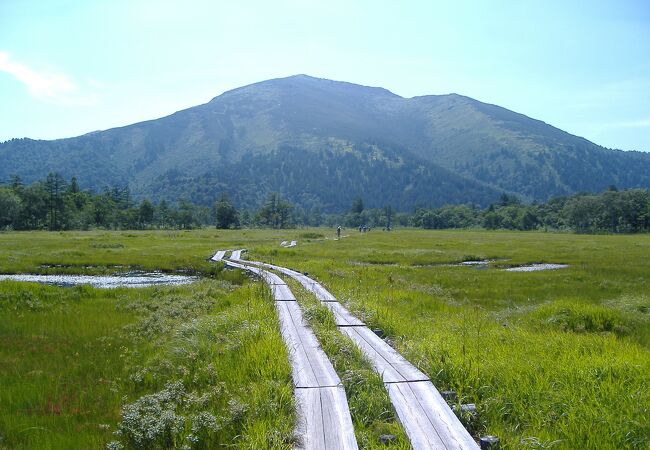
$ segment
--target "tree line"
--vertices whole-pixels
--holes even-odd
[[[26,186],[18,176],[12,176],[8,183],[0,184],[0,230],[86,230],[94,228],[113,229],[140,229],[165,228],[188,229],[215,224],[219,228],[235,228],[241,226],[255,226],[277,228],[284,228],[303,224],[305,213],[299,209],[294,211],[294,206],[285,200],[277,193],[271,193],[261,207],[255,211],[237,211],[225,193],[220,195],[212,207],[196,205],[182,199],[172,204],[164,199],[157,203],[145,198],[139,202],[133,200],[128,186],[107,187],[100,193],[80,189],[78,181],[75,177],[68,181],[57,173],[51,173],[44,179]]]
[[[192,228],[207,226],[222,228],[254,227],[285,228],[304,226],[391,228],[396,225],[433,229],[475,228],[521,230],[563,230],[584,233],[608,232],[613,233],[633,233],[650,231],[650,196],[647,189],[632,189],[619,191],[613,186],[607,191],[599,194],[581,193],[570,196],[553,198],[545,203],[526,204],[514,195],[502,194],[498,201],[483,209],[470,205],[451,205],[438,208],[417,208],[411,213],[395,212],[390,205],[379,208],[366,209],[362,198],[355,199],[345,213],[325,214],[317,207],[306,209],[285,200],[280,193],[271,191],[258,209],[237,209],[226,193],[219,194],[212,207],[196,205],[182,199],[174,203],[163,200],[155,203],[149,199],[134,201],[127,186],[107,187],[100,193],[80,189],[77,179],[66,180],[57,173],[51,173],[44,179],[26,186],[18,176],[12,176],[8,183],[0,184],[0,229],[27,230],[85,230],[95,228],[111,229]]]
[[[544,204],[524,204],[515,196],[503,194],[499,201],[482,210],[463,205],[449,206],[433,209],[417,209],[410,219],[411,226],[432,229],[465,228],[474,228],[520,230],[561,230],[582,233],[633,233],[650,231],[650,195],[647,189],[632,189],[619,191],[613,186],[607,191],[599,194],[581,193],[570,196],[552,198]]]

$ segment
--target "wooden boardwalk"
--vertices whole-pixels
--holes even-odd
[[[456,450],[479,449],[478,445],[456,416],[427,376],[408,361],[338,302],[335,297],[319,283],[305,275],[293,270],[265,263],[247,261],[247,263],[276,270],[295,279],[332,311],[339,329],[356,344],[371,363],[375,371],[380,374],[399,419],[415,450],[436,449]]]
[[[297,448],[312,450],[353,450],[358,449],[346,396],[341,381],[310,328],[306,324],[299,306],[289,287],[277,275],[239,260],[241,251],[234,251],[231,260],[226,260],[226,265],[256,273],[268,284],[272,291],[279,317],[282,336],[289,351],[298,415],[298,423],[296,433],[300,442]]]
[[[224,257],[227,251],[223,250],[219,250],[221,251],[217,251],[214,256],[211,257],[210,260],[216,262],[221,261]]]

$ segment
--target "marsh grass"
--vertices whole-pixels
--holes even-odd
[[[400,230],[362,234],[351,231],[346,239],[334,240],[335,230],[267,230],[159,232],[0,233],[0,273],[71,271],[75,273],[109,273],[139,267],[148,270],[196,270],[212,279],[188,287],[105,291],[88,288],[60,288],[0,282],[0,434],[5,448],[96,448],[113,439],[128,444],[127,435],[113,436],[125,405],[141,411],[152,395],[166,396],[171,383],[182,381],[183,391],[174,414],[183,417],[177,436],[181,443],[189,441],[195,419],[206,427],[196,427],[200,442],[244,448],[283,448],[292,445],[293,409],[289,367],[268,292],[238,271],[226,271],[204,261],[218,249],[248,247],[252,258],[290,267],[313,275],[372,328],[381,328],[399,351],[430,375],[439,389],[456,389],[460,402],[476,403],[478,412],[468,425],[475,434],[490,433],[500,436],[503,448],[556,448],[641,449],[650,447],[650,259],[650,235],[592,236],[548,233]],[[346,385],[360,442],[372,448],[379,430],[393,430],[378,380],[348,342],[341,341],[324,311],[316,304],[311,321]],[[550,272],[509,273],[501,268],[528,263],[565,263],[569,268]],[[194,307],[173,308],[180,296],[200,299],[197,316],[186,316]],[[446,266],[466,260],[492,260],[486,268]],[[163,314],[148,303],[153,302],[170,308],[165,318],[145,319],[150,314]],[[291,239],[300,241],[297,247],[283,250],[278,243]],[[319,233],[330,239],[300,239],[300,233]],[[213,380],[203,360],[220,365]],[[190,400],[208,395],[207,407]],[[216,423],[221,431],[202,434]]]
[[[139,270],[161,270],[167,272],[179,271],[213,275],[221,271],[223,264],[207,261],[217,249],[230,248],[241,248],[251,244],[275,241],[274,232],[264,231],[257,232],[237,231],[230,232],[205,229],[188,231],[98,231],[76,232],[22,232],[0,233],[0,273],[87,274],[103,274]]]
[[[373,328],[380,328],[409,359],[430,375],[439,389],[456,389],[460,403],[476,403],[477,415],[465,423],[474,434],[494,434],[500,437],[503,448],[596,448],[601,449],[646,448],[650,445],[650,369],[649,312],[650,236],[585,236],[562,234],[489,232],[431,232],[403,229],[392,233],[368,233],[326,243],[305,243],[294,256],[262,247],[255,248],[252,257],[310,272]],[[538,262],[570,264],[568,269],[531,273],[508,273],[500,268]],[[463,260],[493,260],[486,268],[446,266]]]
[[[294,409],[288,362],[272,307],[256,286],[247,284],[238,288],[226,281],[205,281],[189,286],[104,290],[85,287],[63,288],[5,281],[1,283],[0,322],[0,405],[0,448],[17,449],[102,448],[109,442],[109,448],[212,448],[225,445],[237,448],[290,448],[293,440]]]

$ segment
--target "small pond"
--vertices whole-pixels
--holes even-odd
[[[61,286],[89,285],[98,288],[137,287],[146,287],[160,285],[180,285],[189,284],[197,280],[199,277],[191,276],[166,274],[159,272],[143,273],[145,272],[132,272],[124,274],[110,276],[76,275],[44,275],[28,274],[0,275],[0,281],[9,280],[40,283]]]
[[[529,272],[536,271],[553,270],[564,269],[570,266],[566,264],[556,264],[544,263],[542,264],[533,264],[505,269],[505,271],[512,272]]]

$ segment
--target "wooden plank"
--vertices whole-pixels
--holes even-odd
[[[422,411],[426,415],[438,434],[445,443],[447,449],[452,449],[456,450],[465,449],[478,449],[479,447],[447,404],[433,384],[427,380],[423,382],[412,382],[406,383],[419,403]]]
[[[295,389],[296,406],[298,418],[296,429],[296,433],[298,440],[294,448],[304,450],[319,450],[325,448],[325,434],[324,425],[322,417],[322,404],[320,398],[320,389]]]
[[[350,413],[344,389],[341,385],[337,387],[325,388],[319,388],[323,420],[323,427],[325,431],[325,449],[358,449]]]
[[[301,284],[306,289],[314,294],[319,301],[324,302],[337,302],[338,300],[318,282],[307,276],[299,272],[277,266],[269,265],[269,267],[279,271],[293,278]]]
[[[289,300],[295,298],[287,285],[283,284],[274,284],[270,286],[274,293],[274,297],[283,301],[276,301],[276,306],[280,317],[282,333],[291,344],[291,349],[294,353],[295,365],[295,373],[294,382],[297,387],[310,387],[335,386],[340,384],[340,380],[329,360],[320,346],[314,334],[308,326],[296,301]],[[258,268],[236,263],[228,263],[260,274],[266,280],[271,280],[270,273]]]
[[[276,304],[282,304],[289,311],[295,328],[299,336],[300,344],[305,351],[308,363],[315,379],[318,387],[339,386],[341,382],[331,363],[323,351],[311,329],[307,325],[300,308],[297,302],[276,302]],[[300,386],[303,387],[316,387],[313,385],[309,386]]]
[[[281,272],[289,276],[296,277],[304,276],[303,274],[297,271],[287,268],[270,264],[267,264],[261,263],[268,267]]]
[[[295,448],[309,450],[354,450],[358,449],[344,389],[340,386],[311,389],[296,389],[295,393],[298,413],[298,424],[297,431],[301,438]]]
[[[385,384],[400,421],[411,442],[414,450],[436,449],[459,450],[478,450],[479,446],[442,398],[431,382],[419,382],[395,383]]]
[[[405,381],[420,381],[429,380],[429,377],[418,369],[394,349],[367,327],[357,327],[356,330],[368,344],[372,346],[373,350],[384,359],[392,366],[403,376]]]
[[[217,261],[221,261],[224,257],[226,252],[225,250],[219,250],[221,251],[217,251],[214,256],[212,256],[211,260],[217,262]]]
[[[269,285],[276,285],[274,284],[287,285],[281,278],[276,275],[257,267],[248,264],[247,262],[243,265],[244,261],[240,260],[236,260],[237,262],[233,260],[226,260],[226,264],[229,266],[249,271],[254,273],[260,277]]]
[[[295,387],[319,387],[319,382],[310,363],[306,350],[301,342],[300,334],[295,325],[287,306],[290,302],[275,302],[280,321],[281,333],[288,351],[292,369],[292,376]]]
[[[241,260],[241,256],[242,250],[234,250],[231,255],[231,259],[236,260]]]
[[[354,316],[344,307],[338,302],[325,302],[322,304],[332,311],[335,319],[336,325],[340,327],[357,326],[364,326],[365,324],[360,320]]]
[[[410,383],[393,383],[385,385],[400,422],[409,438],[411,445],[414,450],[435,449],[447,449],[446,443],[442,439],[427,417],[420,404],[409,386]]]

